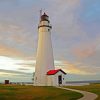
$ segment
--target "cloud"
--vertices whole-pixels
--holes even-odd
[[[32,46],[31,42],[32,42],[28,37],[30,36],[27,36],[31,34],[24,28],[20,25],[17,25],[10,22],[9,23],[4,21],[3,20],[0,24],[0,29],[1,39],[0,37],[1,41],[7,41],[5,42],[9,41],[8,42],[11,40],[16,43],[19,44],[17,43],[22,44],[29,44],[27,45],[31,44]]]
[[[100,68],[96,67],[88,66],[85,65],[80,62],[76,63],[78,62],[72,63],[71,63],[67,61],[63,61],[58,64],[56,64],[56,67],[59,68],[64,69],[62,70],[66,71],[66,73],[70,74],[83,75],[95,75],[99,73],[100,72]],[[91,68],[90,69],[90,67],[91,67]]]
[[[19,33],[20,31],[20,33],[24,31],[21,27],[22,26],[20,26],[10,23],[4,21],[0,23],[0,32],[4,32],[8,33],[6,32],[10,33],[8,32],[13,33]]]
[[[27,73],[18,71],[8,70],[0,69],[0,74],[1,78],[0,76],[0,82],[2,82],[7,79],[11,81],[9,82],[29,82],[27,81],[31,82],[32,81],[33,73]]]
[[[0,45],[2,45],[7,46],[7,47],[16,49],[17,52],[17,50],[21,52],[22,52],[26,55],[29,55],[29,52],[27,51],[30,51],[30,55],[33,55],[35,49],[33,48],[35,48],[34,45],[34,38],[33,34],[26,29],[24,28],[20,25],[14,24],[10,22],[9,23],[5,21],[1,21],[0,26],[0,37],[1,35],[0,40]]]
[[[99,60],[100,58],[100,44],[99,46],[100,42],[99,40],[100,40],[99,36],[93,39],[88,40],[77,43],[79,44],[74,44],[74,45],[70,50],[70,54],[72,55],[76,62],[78,61],[82,63],[84,64],[82,65],[89,66],[91,67],[89,68],[94,67],[94,69],[98,69],[98,68],[100,64]]]
[[[24,53],[14,48],[9,47],[5,45],[1,45],[0,43],[0,56],[4,56],[15,57],[24,57],[26,55]]]
[[[27,72],[25,73],[29,72],[33,72],[34,70],[34,62],[35,64],[34,60],[26,60],[23,58],[15,58],[3,56],[0,56],[0,69],[11,70],[19,71],[23,72]],[[6,62],[6,63],[5,64],[5,62]],[[3,67],[2,68],[2,66],[3,66]],[[23,69],[23,70],[22,71],[22,69]],[[27,70],[26,71],[26,69],[27,69]]]
[[[72,53],[77,57],[80,59],[81,59],[93,56],[96,52],[96,46],[92,44],[88,44],[88,45],[84,43],[84,44],[79,45],[79,46],[72,49]]]
[[[0,74],[4,76],[7,75],[13,75],[11,76],[16,75],[20,75],[18,76],[22,75],[25,76],[23,75],[27,76],[25,75],[29,76],[33,74],[29,73],[28,73],[17,71],[12,70],[0,69]]]
[[[33,58],[33,60],[29,60],[23,59],[24,60],[19,59],[15,59],[4,57],[2,57],[2,63],[0,63],[0,66],[4,66],[3,67],[2,71],[3,69],[8,70],[6,69],[14,71],[16,72],[16,71],[20,73],[31,73],[35,71],[35,68],[36,62]],[[55,65],[56,69],[60,68],[64,70],[65,71],[67,72],[65,73],[71,74],[86,75],[93,75],[94,73],[94,75],[99,73],[99,71],[100,71],[98,67],[95,67],[91,66],[91,70],[90,68],[89,70],[90,66],[87,66],[81,63],[82,62],[76,63],[77,62],[73,63],[72,63],[68,61],[63,61],[55,60]],[[7,65],[3,63],[4,62],[6,61]],[[10,67],[7,67],[8,66]]]
[[[17,82],[22,81],[32,81],[31,78],[32,80],[33,73],[27,73],[16,71],[8,70],[4,70],[0,69],[0,77],[1,75],[0,79],[1,81],[0,82],[6,80],[4,79],[9,79],[9,80],[14,82],[17,81]]]

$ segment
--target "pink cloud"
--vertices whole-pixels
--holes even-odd
[[[74,53],[74,57],[75,56],[81,59],[82,58],[86,58],[92,56],[96,53],[96,45],[91,43],[80,43],[82,44],[77,46],[71,49],[73,50],[71,51],[73,55]]]

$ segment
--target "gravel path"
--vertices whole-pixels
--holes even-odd
[[[72,91],[78,92],[84,95],[83,96],[83,97],[77,100],[94,100],[99,96],[95,94],[90,92],[80,90],[72,89],[61,87],[56,87],[59,88]]]

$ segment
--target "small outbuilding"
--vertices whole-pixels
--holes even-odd
[[[66,74],[62,69],[58,69],[56,70],[49,70],[47,73],[47,86],[61,86],[65,85],[65,78]]]
[[[9,80],[5,80],[5,84],[9,84]]]

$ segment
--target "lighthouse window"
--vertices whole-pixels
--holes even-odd
[[[50,29],[47,30],[50,31]]]

